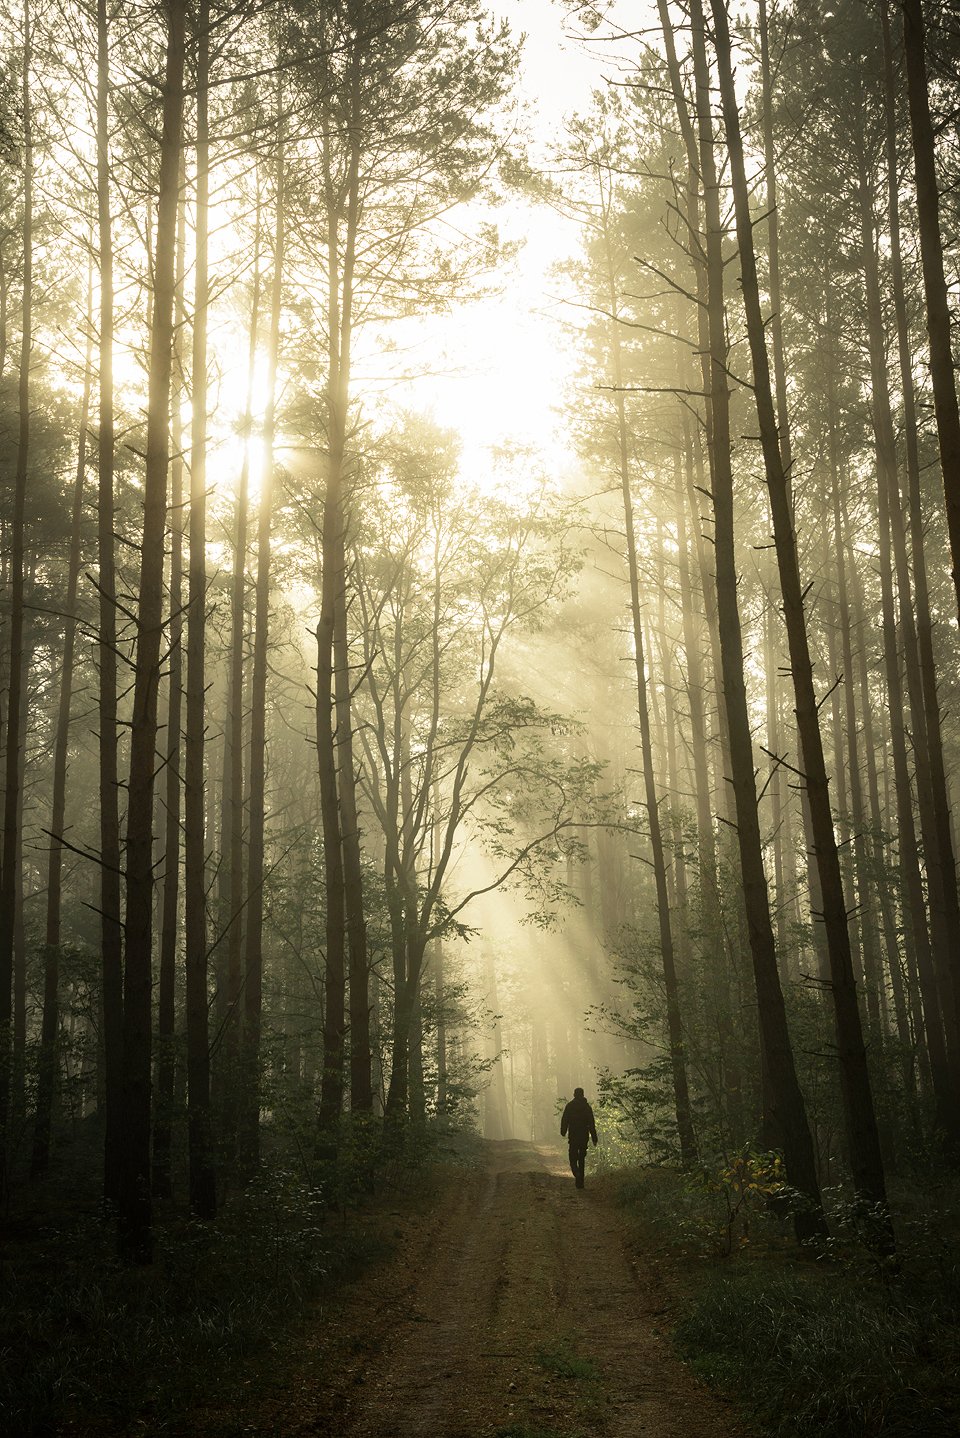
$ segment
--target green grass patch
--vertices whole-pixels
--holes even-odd
[[[496,1438],[585,1438],[583,1430],[579,1428],[575,1430],[565,1429],[534,1427],[524,1424],[513,1424],[509,1426],[498,1429],[496,1433]]]
[[[590,1360],[576,1355],[567,1349],[552,1351],[541,1351],[536,1356],[536,1361],[541,1368],[557,1377],[585,1381],[598,1380],[601,1375],[595,1364]]]

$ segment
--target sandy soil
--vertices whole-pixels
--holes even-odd
[[[664,1321],[664,1302],[654,1268],[626,1251],[617,1214],[590,1183],[578,1192],[560,1156],[551,1150],[512,1142],[485,1145],[487,1168],[463,1171],[428,1214],[397,1217],[397,1257],[353,1286],[304,1333],[297,1378],[272,1394],[262,1393],[233,1432],[275,1438],[339,1435],[350,1438],[675,1438],[743,1438],[729,1407],[701,1386],[673,1356],[657,1325]]]

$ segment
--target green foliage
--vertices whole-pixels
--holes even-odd
[[[784,1192],[777,1167],[768,1155],[744,1154],[735,1164],[697,1181],[664,1169],[622,1170],[615,1180],[615,1193],[639,1231],[641,1241],[666,1257],[680,1296],[674,1336],[679,1350],[699,1375],[736,1398],[778,1438],[797,1438],[815,1432],[831,1438],[910,1438],[918,1432],[945,1437],[956,1432],[960,1409],[960,1238],[954,1193],[928,1185],[898,1194],[892,1210],[901,1245],[898,1270],[876,1260],[864,1240],[862,1211],[844,1190],[824,1191],[832,1236],[816,1260],[796,1252],[782,1217],[767,1201]],[[728,1217],[734,1214],[734,1240],[746,1216],[749,1244],[726,1243]]]
[[[378,1243],[331,1221],[325,1195],[289,1167],[277,1165],[240,1197],[214,1225],[173,1218],[157,1230],[157,1261],[151,1270],[130,1271],[117,1264],[113,1228],[96,1212],[54,1214],[41,1229],[24,1219],[10,1247],[0,1305],[0,1430],[25,1435],[55,1432],[73,1415],[108,1432],[145,1419],[150,1432],[159,1434],[207,1390],[211,1371],[229,1388],[233,1363],[271,1343],[313,1298],[378,1252]]]

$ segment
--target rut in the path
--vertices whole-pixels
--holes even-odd
[[[384,1326],[381,1351],[371,1355],[349,1396],[337,1430],[354,1438],[391,1438],[412,1435],[434,1438],[476,1438],[533,1433],[569,1438],[730,1438],[738,1431],[727,1408],[695,1382],[656,1331],[658,1301],[632,1269],[615,1215],[589,1187],[579,1193],[551,1155],[527,1145],[491,1145],[492,1169],[465,1177],[411,1280],[406,1299]]]

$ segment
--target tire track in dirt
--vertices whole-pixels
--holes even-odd
[[[590,1187],[578,1192],[554,1153],[524,1144],[489,1144],[490,1165],[485,1173],[467,1173],[430,1238],[417,1254],[405,1298],[391,1311],[378,1313],[379,1343],[355,1372],[334,1429],[306,1423],[299,1432],[336,1432],[350,1438],[503,1438],[532,1432],[566,1438],[735,1438],[741,1433],[727,1406],[694,1380],[656,1330],[659,1303],[652,1274],[636,1273],[627,1255],[617,1216]]]

